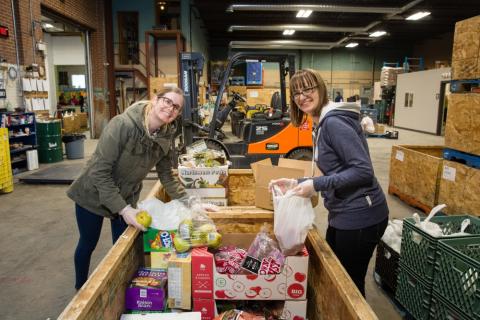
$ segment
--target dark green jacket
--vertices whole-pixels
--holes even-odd
[[[98,143],[96,150],[80,175],[73,183],[67,191],[67,195],[79,205],[84,208],[99,215],[111,218],[116,217],[118,212],[129,204],[135,207],[137,203],[142,186],[142,181],[151,169],[155,165],[159,179],[172,199],[186,198],[186,192],[172,173],[170,143],[175,130],[171,127],[162,131],[154,137],[149,135],[143,124],[145,103],[137,103],[128,108],[123,114],[114,117],[104,129]]]

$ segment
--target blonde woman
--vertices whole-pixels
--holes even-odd
[[[99,239],[104,218],[109,218],[111,223],[112,239],[114,243],[126,228],[128,224],[140,230],[146,229],[136,222],[136,215],[140,210],[135,208],[142,188],[142,181],[147,175],[151,168],[155,166],[159,179],[172,199],[186,198],[186,193],[172,173],[170,144],[175,131],[174,120],[181,114],[184,102],[183,91],[177,88],[169,88],[155,96],[151,101],[138,102],[129,107],[124,113],[114,117],[105,128],[99,140],[96,150],[84,169],[68,190],[67,194],[75,203],[76,218],[80,235],[74,258],[75,264],[76,280],[75,287],[77,291],[87,280],[91,255],[95,248]]]
[[[305,69],[297,72],[290,80],[291,104],[290,114],[292,125],[299,127],[306,121],[307,115],[312,118],[315,128],[313,133],[314,147],[314,162],[325,175],[308,179],[280,179],[271,181],[270,188],[275,184],[282,188],[293,187],[296,194],[305,197],[311,197],[319,191],[324,199],[324,204],[329,213],[326,240],[341,262],[362,294],[365,296],[365,277],[371,256],[387,225],[389,212],[384,194],[375,176],[369,153],[369,148],[359,121],[360,106],[355,103],[333,102],[328,100],[326,86],[319,73],[315,70]]]

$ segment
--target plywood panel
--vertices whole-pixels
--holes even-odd
[[[150,82],[149,86],[150,98],[153,98],[154,95],[159,92],[165,89],[165,88],[173,86],[176,87],[178,86],[178,81],[177,77],[150,77]]]
[[[437,192],[442,161],[442,146],[393,146],[391,155],[389,185],[395,188],[405,195],[410,196],[425,206],[432,207],[437,204]]]
[[[449,148],[473,154],[480,155],[480,94],[472,93],[449,94],[448,112],[447,116],[445,134],[445,146]]]
[[[444,203],[448,206],[443,211],[448,214],[457,215],[468,214],[478,216],[480,216],[480,170],[455,162],[444,160],[442,170],[442,175],[440,181],[439,190],[438,203]]]
[[[452,79],[473,79],[480,78],[480,16],[475,17],[457,22],[455,26],[455,31],[453,48],[452,53]]]

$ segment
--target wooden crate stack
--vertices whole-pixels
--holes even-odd
[[[10,154],[9,142],[8,129],[6,128],[0,128],[0,193],[8,193],[13,191],[13,179],[11,167]]]
[[[446,213],[453,214],[469,214],[480,216],[480,94],[478,90],[480,82],[480,15],[456,23],[452,59],[452,85],[456,85],[456,91],[449,96],[445,135],[445,155],[439,189],[438,202],[447,204]],[[464,164],[446,160],[454,160],[466,163]]]

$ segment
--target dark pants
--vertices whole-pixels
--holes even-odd
[[[326,240],[364,297],[365,297],[365,278],[369,262],[375,248],[383,234],[388,224],[388,218],[375,225],[366,228],[354,230],[342,230],[329,226],[326,235]]]
[[[104,217],[93,213],[75,204],[76,218],[80,236],[75,252],[74,258],[76,278],[75,287],[77,290],[81,288],[83,284],[87,281],[91,256],[99,240]],[[112,240],[114,244],[116,241],[127,227],[127,225],[122,218],[111,219]]]

